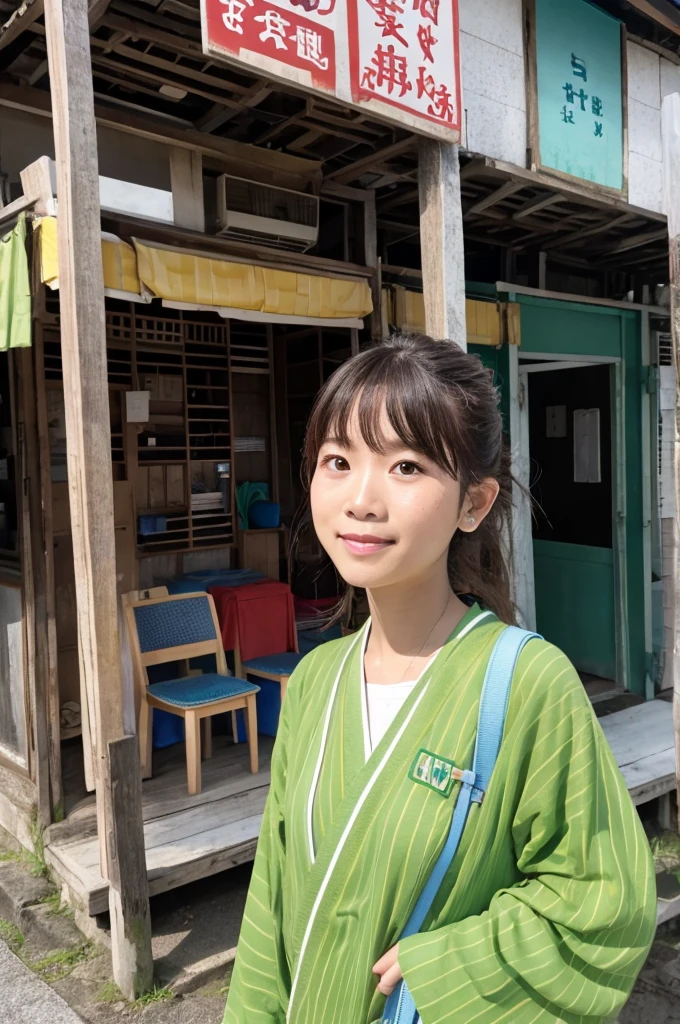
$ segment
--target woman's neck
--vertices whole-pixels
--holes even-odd
[[[366,651],[365,664],[367,682],[392,683],[417,677],[433,653],[441,647],[468,610],[453,593],[445,569],[417,581],[410,581],[407,585],[382,588],[367,593],[371,615],[371,631]]]

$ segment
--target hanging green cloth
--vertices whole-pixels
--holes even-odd
[[[7,350],[11,348],[30,347],[32,338],[31,327],[31,296],[28,260],[26,250],[26,214],[22,213],[15,228],[0,239],[0,350]]]
[[[239,512],[241,529],[249,529],[249,523],[248,513],[252,504],[257,501],[269,501],[269,486],[265,483],[257,483],[245,482],[237,487],[236,492],[237,507]]]

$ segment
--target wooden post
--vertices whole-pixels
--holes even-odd
[[[464,250],[458,145],[431,141],[421,141],[419,152],[419,186],[421,250],[426,330],[428,334],[437,339],[447,339],[466,349]]]
[[[665,208],[668,220],[669,246],[669,274],[671,305],[671,330],[674,367],[679,378],[680,360],[680,94],[674,93],[664,98],[662,106],[662,131],[664,192]],[[678,651],[680,643],[680,555],[678,509],[676,505],[672,531],[668,531],[672,546],[673,568],[673,601],[672,624],[673,629],[672,666],[672,675],[674,687],[674,722],[676,757],[676,780],[679,807],[680,803],[680,675],[678,669]],[[680,477],[680,432],[680,393],[676,390],[675,450],[673,463],[675,472],[674,493],[677,496]]]
[[[29,347],[12,352],[18,373],[18,453],[21,467],[20,536],[24,599],[23,613],[26,632],[26,660],[25,673],[28,689],[30,719],[33,735],[32,774],[35,781],[38,825],[41,829],[51,823],[48,709],[48,643],[46,601],[46,572],[40,480],[40,462],[36,416],[36,400],[33,351]]]
[[[370,318],[370,330],[371,340],[375,342],[380,340],[383,335],[382,308],[382,291],[380,269],[378,254],[377,227],[376,200],[374,191],[367,191],[365,197],[363,205],[364,233],[364,257],[366,265],[374,269],[375,274],[371,282],[371,288],[373,308]]]
[[[174,214],[174,222],[177,226],[201,232],[205,231],[204,190],[203,183],[203,158],[201,152],[172,146],[170,150],[170,167]]]
[[[45,21],[53,112],[57,176],[60,301],[63,378],[66,418],[68,474],[77,606],[80,665],[94,749],[99,837],[104,852],[102,870],[110,882],[110,911],[115,980],[127,999],[136,997],[152,986],[151,938],[146,873],[132,878],[128,869],[131,859],[121,857],[122,836],[126,847],[134,847],[137,861],[143,863],[144,842],[141,809],[141,777],[137,755],[129,750],[136,772],[127,782],[128,797],[124,806],[116,799],[112,785],[110,745],[124,739],[123,694],[119,649],[113,497],[97,148],[91,67],[87,0],[45,0]]]

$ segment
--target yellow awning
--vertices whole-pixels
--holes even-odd
[[[502,341],[500,312],[496,303],[470,299],[466,299],[467,345],[478,345],[499,346]],[[395,285],[390,288],[391,292],[388,317],[396,329],[411,333],[425,333],[425,314],[423,294]]]
[[[365,279],[328,277],[235,262],[213,256],[203,256],[178,249],[152,246],[134,239],[140,282],[154,296],[167,301],[228,311],[241,310],[284,318],[289,317],[328,320],[361,319],[372,312],[371,288]]]
[[[205,256],[175,248],[146,244],[135,239],[133,246],[113,236],[102,234],[102,249],[105,288],[108,295],[121,298],[162,299],[168,304],[213,309],[222,315],[285,322],[334,323],[345,326],[360,326],[360,321],[372,311],[371,289],[366,279],[316,275],[235,262],[215,256]],[[39,220],[42,281],[55,291],[59,286],[56,218],[46,217]]]
[[[137,270],[137,259],[133,247],[114,236],[102,235],[102,254],[104,270],[104,284],[106,289],[118,293],[126,293],[132,295],[141,295],[141,288]],[[52,289],[57,290],[59,286],[59,276],[57,241],[57,220],[53,217],[45,217],[38,222],[40,234],[41,280]]]

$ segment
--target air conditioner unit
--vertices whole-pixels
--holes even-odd
[[[319,226],[319,198],[315,196],[222,174],[217,182],[218,234],[235,239],[260,243],[279,248],[304,252],[317,243]]]

